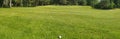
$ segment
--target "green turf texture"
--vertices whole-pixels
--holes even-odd
[[[62,39],[120,39],[120,9],[104,10],[102,10],[94,9],[88,6],[40,6],[36,7],[21,7],[5,8],[0,8],[0,39],[58,39],[58,36],[61,35],[62,37]]]

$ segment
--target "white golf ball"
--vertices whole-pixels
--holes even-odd
[[[63,37],[61,36],[59,36],[60,39]]]

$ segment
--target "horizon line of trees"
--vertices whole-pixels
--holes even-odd
[[[0,3],[0,7],[10,8],[11,7],[33,7],[38,6],[51,5],[77,5],[88,6],[92,6],[93,8],[104,9],[109,9],[116,8],[120,8],[120,0],[1,0]]]

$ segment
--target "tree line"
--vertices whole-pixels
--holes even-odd
[[[109,9],[116,8],[120,8],[120,0],[1,0],[0,3],[0,7],[10,8],[11,7],[32,7],[39,6],[52,5],[77,5],[88,6],[92,6],[93,8],[104,9]]]

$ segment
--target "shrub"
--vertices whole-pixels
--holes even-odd
[[[109,0],[104,0],[106,1],[101,1],[101,2],[93,6],[94,8],[103,9],[111,9],[115,8],[115,6],[114,2],[113,2]]]

